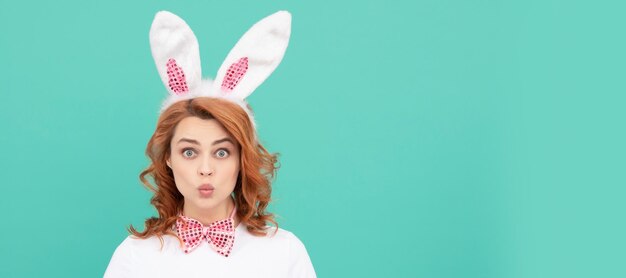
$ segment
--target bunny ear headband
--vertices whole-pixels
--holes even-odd
[[[288,44],[291,28],[291,14],[286,11],[279,11],[263,19],[252,26],[240,39],[229,53],[217,72],[215,80],[202,77],[198,41],[190,28],[181,18],[167,11],[161,11],[156,14],[150,30],[150,43],[153,57],[155,61],[159,75],[169,91],[169,95],[163,103],[160,112],[164,111],[175,102],[198,97],[212,97],[225,99],[237,103],[246,111],[252,123],[256,127],[252,113],[248,108],[245,100],[275,69],[282,60]]]

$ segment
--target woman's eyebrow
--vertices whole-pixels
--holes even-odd
[[[229,142],[234,145],[235,145],[232,139],[228,137],[226,137],[221,139],[220,139],[213,142],[212,145],[214,145],[224,142]]]
[[[229,142],[234,145],[234,143],[232,139],[228,137],[226,137],[221,139],[220,139],[213,142],[212,145],[215,145],[224,142]],[[192,143],[190,144],[200,145],[200,144],[197,140],[186,138],[181,138],[178,142],[178,143],[185,142]]]
[[[193,139],[183,138],[182,138],[176,143],[186,142],[197,145],[200,145],[198,141]]]

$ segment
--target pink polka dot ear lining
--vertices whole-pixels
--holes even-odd
[[[176,59],[169,59],[166,65],[167,67],[168,81],[168,85],[171,91],[177,94],[183,94],[189,91],[188,89],[183,70],[176,63]]]
[[[227,71],[227,73],[223,81],[221,86],[222,90],[229,92],[232,91],[246,72],[248,68],[248,57],[243,57],[235,63],[231,64]]]
[[[245,100],[254,90],[268,78],[281,62],[289,42],[291,31],[291,14],[286,11],[279,11],[262,19],[256,23],[244,34],[230,51],[218,69],[215,79],[202,78],[198,39],[183,19],[168,11],[160,11],[156,13],[150,31],[150,44],[153,57],[160,77],[169,93],[161,108],[161,113],[177,101],[198,97],[207,97],[222,98],[236,103],[247,112],[254,125],[254,120]],[[211,40],[213,32],[225,30],[223,28],[208,28],[202,31],[207,40]],[[213,26],[222,26],[223,22],[213,22]]]

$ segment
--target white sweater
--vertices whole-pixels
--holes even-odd
[[[275,228],[269,228],[267,236],[255,236],[249,233],[243,224],[239,224],[235,229],[235,241],[230,255],[225,257],[215,252],[207,242],[203,242],[190,253],[185,254],[180,247],[177,237],[169,235],[163,236],[164,244],[161,251],[159,239],[155,236],[145,239],[140,239],[129,236],[117,247],[104,274],[104,278],[141,277],[180,277],[184,278],[203,277],[317,277],[304,245],[293,233],[279,228],[275,235]]]

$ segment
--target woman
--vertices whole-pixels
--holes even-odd
[[[276,155],[270,154],[258,141],[252,112],[244,100],[279,64],[287,45],[290,32],[290,15],[286,12],[279,12],[255,24],[237,43],[218,72],[216,80],[201,80],[197,42],[194,35],[183,20],[168,12],[159,12],[155,18],[150,35],[152,50],[158,70],[170,93],[162,108],[156,129],[145,151],[153,163],[139,175],[141,180],[154,194],[151,201],[159,215],[146,220],[144,232],[140,232],[130,225],[130,235],[117,247],[104,276],[111,277],[315,277],[315,272],[305,247],[295,235],[278,227],[272,214],[265,211],[271,197],[270,182],[275,173]],[[154,185],[147,180],[145,176],[152,176]],[[267,226],[267,222],[275,224],[274,228]]]

